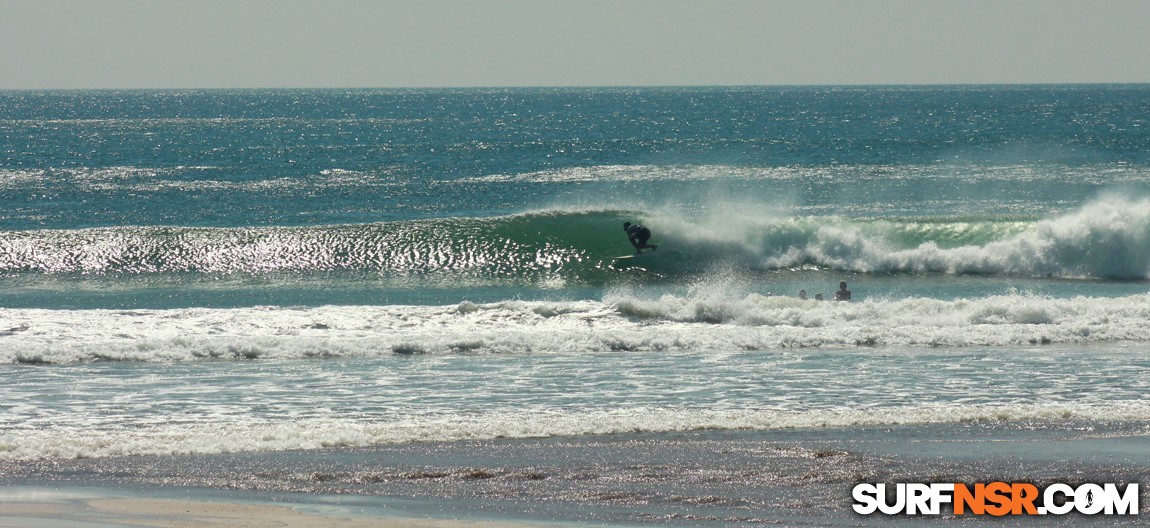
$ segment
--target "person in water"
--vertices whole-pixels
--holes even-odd
[[[642,249],[649,248],[653,250],[658,248],[654,245],[648,245],[647,242],[651,236],[650,230],[644,226],[637,224],[633,224],[625,221],[623,225],[630,242],[636,249],[636,254],[641,253]]]
[[[839,301],[851,301],[851,291],[847,289],[847,283],[845,280],[840,282],[839,289],[835,294],[834,300]]]

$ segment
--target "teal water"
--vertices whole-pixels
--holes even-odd
[[[984,423],[1006,437],[1023,430],[1114,431],[1141,436],[1150,418],[1145,343],[1150,342],[1150,86],[1055,86],[630,88],[600,89],[0,92],[0,396],[0,459],[26,483],[46,477],[37,464],[99,460],[131,467],[147,457],[280,456],[449,442],[574,441],[593,435],[624,442],[635,435],[804,435],[822,429],[839,438],[891,426],[936,432]],[[292,485],[256,474],[203,476],[202,485],[295,490]],[[649,225],[658,251],[629,261],[623,221]],[[706,483],[693,477],[673,486],[691,501],[667,500],[706,518]],[[614,504],[604,496],[553,491],[547,497],[576,509]],[[830,299],[842,279],[853,292],[851,303],[813,301],[816,293]],[[722,518],[755,518],[768,504],[751,502]],[[836,469],[826,477],[835,487],[850,479]],[[384,486],[354,493],[400,493]]]

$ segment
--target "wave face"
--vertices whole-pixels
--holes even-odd
[[[399,274],[437,272],[506,276],[563,269],[591,254],[611,252],[607,239],[626,244],[622,236],[608,236],[604,214],[562,214],[542,213],[486,219],[451,218],[373,224],[306,227],[229,228],[136,227],[6,232],[0,235],[0,269],[5,273],[75,273],[82,274],[161,273],[256,274],[274,272],[316,272],[351,270]]]
[[[602,283],[621,270],[612,266],[614,257],[631,253],[620,225],[627,219],[642,221],[655,229],[653,241],[663,247],[654,258],[644,259],[641,269],[670,277],[710,272],[719,267],[772,270],[806,267],[864,273],[931,273],[1071,278],[1146,279],[1150,270],[1150,199],[1101,198],[1062,216],[1038,220],[1001,217],[854,219],[835,217],[791,217],[746,208],[722,218],[701,218],[674,212],[629,213],[625,211],[559,209],[500,217],[427,219],[385,223],[305,227],[196,228],[190,227],[124,227],[0,232],[0,274],[48,274],[121,275],[167,273],[223,275],[301,274],[347,271],[393,276],[444,274],[457,277],[532,282],[551,277]]]

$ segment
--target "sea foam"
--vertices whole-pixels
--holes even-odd
[[[930,298],[872,299],[849,303],[822,302],[702,288],[693,294],[646,297],[632,293],[610,293],[601,301],[512,301],[436,306],[347,306],[145,310],[80,310],[0,309],[0,362],[33,364],[96,361],[196,361],[201,360],[379,356],[393,354],[512,353],[594,353],[608,351],[727,350],[767,350],[800,347],[909,346],[993,346],[1121,341],[1150,341],[1150,294],[1105,298],[1088,297],[1058,298],[1024,294],[1007,294],[974,299],[939,300]]]
[[[863,273],[940,273],[956,275],[985,275],[1070,278],[1143,279],[1150,276],[1150,199],[1105,195],[1061,215],[1040,219],[999,216],[888,218],[850,218],[831,216],[787,216],[774,209],[750,206],[724,207],[721,218],[694,218],[672,212],[653,214],[649,223],[661,226],[668,246],[689,254],[687,260],[731,263],[744,268],[767,270],[790,269],[804,266]]]
[[[1150,406],[1134,404],[1102,406],[1062,403],[1051,404],[912,406],[885,408],[795,411],[777,410],[723,410],[626,407],[610,410],[528,410],[449,415],[412,414],[389,419],[335,418],[275,421],[229,417],[202,424],[144,424],[129,430],[55,427],[0,435],[0,460],[95,458],[118,456],[210,454],[375,446],[414,442],[438,442],[569,436],[732,430],[771,430],[805,428],[850,428],[951,423],[1024,422],[1086,418],[1097,420],[1150,420]]]

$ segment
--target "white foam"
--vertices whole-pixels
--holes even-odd
[[[1079,419],[1104,420],[1150,420],[1150,402],[1133,402],[1101,406],[1062,403],[1005,405],[911,405],[883,408],[835,409],[800,412],[773,410],[714,410],[649,407],[624,407],[608,410],[538,410],[453,414],[412,414],[391,419],[313,419],[270,421],[232,417],[199,424],[137,424],[119,429],[69,428],[36,429],[0,434],[0,459],[19,460],[89,458],[136,455],[175,455],[278,451],[340,447],[366,447],[400,443],[643,433],[661,433],[712,430],[772,430],[798,428],[841,428],[950,423],[1008,422]]]
[[[745,294],[713,284],[701,284],[687,295],[650,298],[616,292],[603,301],[464,303],[446,306],[329,306],[325,307],[91,311],[0,309],[0,361],[71,363],[75,368],[8,368],[10,407],[0,418],[0,460],[269,451],[415,442],[711,430],[879,426],[883,425],[1044,420],[1150,420],[1150,401],[1144,399],[1143,359],[1132,347],[1103,353],[1052,351],[1053,364],[1030,343],[1150,341],[1150,296],[1060,299],[1017,294],[950,301],[922,298],[839,303]],[[971,350],[952,363],[950,353],[899,346],[1023,345],[1019,354]],[[83,365],[87,361],[195,362],[170,368],[141,365]],[[263,361],[269,359],[366,357],[369,361]],[[307,390],[283,386],[285,380],[307,380]],[[417,360],[391,359],[397,354],[427,355]],[[1108,365],[1106,375],[1092,373],[1095,364]],[[534,354],[531,359],[483,354]],[[795,352],[791,347],[836,347]]]
[[[927,241],[914,248],[900,248],[880,233],[868,231],[862,223],[828,222],[815,226],[800,227],[793,243],[778,251],[778,237],[770,237],[760,249],[765,267],[784,268],[811,262],[836,269],[863,272],[938,272],[954,274],[990,274],[1079,278],[1099,277],[1129,279],[1142,279],[1150,276],[1150,200],[1107,195],[1063,216],[1037,222],[1020,233],[981,244],[944,248],[934,241]]]
[[[464,303],[448,306],[328,306],[308,308],[257,307],[224,309],[89,310],[0,309],[0,363],[70,363],[95,360],[136,361],[377,356],[398,353],[441,354],[464,350],[474,353],[591,353],[616,350],[765,350],[794,347],[883,346],[1003,346],[1039,343],[1079,343],[1121,341],[1150,342],[1150,296],[1052,298],[1021,293],[952,301],[927,298],[873,299],[850,303],[818,302],[729,291],[705,284],[687,295],[665,295],[655,298],[619,293],[609,294],[603,301]]]

